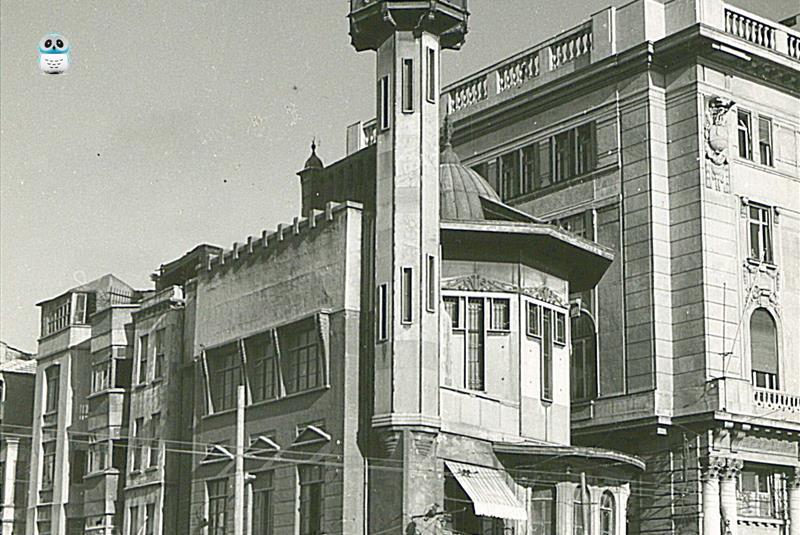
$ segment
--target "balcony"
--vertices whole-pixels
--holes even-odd
[[[712,390],[714,394],[716,410],[735,414],[780,421],[796,425],[800,424],[800,395],[782,391],[756,387],[746,380],[738,378],[729,377],[716,379],[712,383]]]
[[[784,392],[753,387],[753,402],[757,412],[763,409],[770,412],[761,415],[773,413],[792,413],[800,415],[800,396]]]

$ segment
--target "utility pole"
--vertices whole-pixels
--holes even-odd
[[[582,513],[584,528],[584,533],[591,533],[590,526],[590,506],[587,486],[586,483],[586,474],[583,470],[581,473],[581,491]]]
[[[244,473],[244,448],[245,396],[245,389],[244,385],[239,385],[237,392],[236,419],[235,458],[234,493],[234,535],[244,535],[244,508],[245,504]]]

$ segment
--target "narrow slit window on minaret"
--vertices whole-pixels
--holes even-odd
[[[432,255],[427,255],[427,281],[428,285],[427,292],[427,310],[434,313],[436,304],[436,293],[437,281],[435,269],[435,257]]]
[[[413,60],[408,58],[403,59],[402,78],[402,108],[404,113],[410,113],[414,111],[413,92],[414,84],[413,75]]]
[[[381,130],[389,129],[390,123],[390,92],[389,77],[384,75],[379,81],[379,85],[378,89],[379,95],[379,112],[380,126]]]
[[[403,267],[402,270],[401,289],[402,293],[401,314],[401,323],[408,324],[412,323],[413,317],[412,309],[413,303],[413,273],[411,267]]]
[[[378,341],[386,341],[388,338],[388,284],[381,284],[378,288],[377,324],[378,337]]]
[[[436,54],[434,48],[427,48],[427,89],[426,94],[427,100],[433,103],[436,99]]]

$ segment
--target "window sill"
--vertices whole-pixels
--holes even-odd
[[[85,398],[88,400],[99,397],[103,395],[112,394],[125,394],[125,388],[107,388],[90,394]]]
[[[152,385],[156,385],[161,384],[164,382],[164,377],[162,376],[160,377],[154,378],[151,383]]]
[[[138,391],[143,389],[147,387],[149,383],[145,382],[140,382],[133,386],[133,390]]]
[[[158,471],[158,468],[160,468],[156,465],[151,465],[144,469],[143,473],[152,473]]]
[[[83,477],[84,480],[90,479],[102,476],[111,475],[119,475],[120,471],[115,468],[107,468],[87,473]]]
[[[775,271],[779,268],[777,265],[771,262],[762,261],[756,258],[748,257],[746,259],[746,263],[751,266],[758,267],[756,268],[762,269],[762,268],[766,271]]]

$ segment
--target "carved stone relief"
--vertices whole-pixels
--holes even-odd
[[[729,142],[727,119],[728,113],[735,102],[716,96],[706,99],[704,134],[705,166],[705,186],[724,192],[730,192],[730,174],[728,154]]]
[[[510,283],[489,279],[477,274],[471,274],[466,276],[445,280],[442,285],[443,289],[450,290],[494,292],[520,293],[545,302],[562,307],[566,306],[565,302],[557,293],[547,286],[533,287],[523,287]]]

